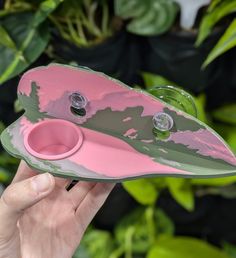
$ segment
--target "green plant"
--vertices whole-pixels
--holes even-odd
[[[49,32],[48,27],[45,21],[50,13],[58,6],[61,1],[59,0],[45,0],[40,2],[35,12],[34,10],[28,11],[32,8],[28,2],[18,1],[11,3],[11,1],[6,1],[5,8],[0,14],[0,53],[1,57],[0,76],[0,84],[22,72],[23,71],[40,56],[45,49],[49,41]]]
[[[116,15],[122,18],[131,20],[127,26],[127,30],[133,33],[140,35],[158,35],[164,33],[170,29],[174,22],[178,11],[178,5],[174,1],[170,0],[145,0],[147,1],[137,0],[126,1],[124,0],[115,0],[115,11]]]
[[[230,15],[236,12],[236,0],[214,0],[209,6],[205,14],[202,19],[201,22],[197,39],[196,46],[200,46],[203,42],[211,33],[215,27],[222,19],[227,17],[229,21],[232,21],[228,27],[215,46],[211,51],[208,56],[203,65],[205,67],[218,57],[230,49],[236,46],[236,21],[229,16]]]
[[[63,4],[58,8],[58,10],[51,15],[50,18],[59,31],[62,37],[80,47],[89,46],[100,42],[112,35],[114,30],[113,25],[109,11],[108,1],[104,0],[101,1],[97,0],[65,0]]]
[[[230,258],[228,249],[225,251],[215,247],[201,240],[190,237],[183,237],[175,236],[174,229],[174,225],[168,216],[160,209],[153,206],[148,206],[146,207],[140,207],[124,217],[116,226],[113,233],[102,230],[98,230],[91,227],[86,233],[82,241],[73,258],[83,257],[84,258],[134,258],[138,257],[155,258],[170,258],[174,257],[179,258],[196,258],[200,257],[205,258],[211,257],[220,258]]]

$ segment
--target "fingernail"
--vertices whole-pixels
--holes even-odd
[[[39,193],[45,192],[49,189],[52,184],[52,177],[49,173],[45,173],[34,177],[32,180],[32,186],[35,191]]]

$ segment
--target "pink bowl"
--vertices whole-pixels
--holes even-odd
[[[65,120],[57,119],[53,119],[51,120],[43,121],[36,124],[26,133],[24,140],[24,144],[27,151],[32,155],[38,158],[48,160],[54,160],[63,159],[75,153],[80,147],[83,141],[83,134],[80,128],[74,124]]]

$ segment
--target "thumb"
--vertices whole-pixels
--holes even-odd
[[[15,232],[17,226],[17,222],[24,210],[30,207],[38,202],[44,198],[51,193],[55,185],[55,181],[53,176],[48,173],[44,173],[30,178],[20,182],[12,184],[5,190],[1,197],[0,202],[0,237],[4,239],[4,238],[9,239]]]

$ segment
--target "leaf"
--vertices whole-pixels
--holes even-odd
[[[118,224],[115,229],[115,235],[117,242],[121,245],[125,245],[127,238],[127,233],[132,230],[132,234],[131,238],[132,244],[132,251],[138,253],[145,253],[149,250],[150,246],[154,243],[157,236],[161,234],[166,235],[173,235],[174,231],[174,226],[172,222],[161,209],[157,209],[156,207],[149,207],[145,208],[139,208],[135,210],[123,218]]]
[[[143,13],[147,12],[149,7],[149,0],[145,1],[146,2],[139,0],[128,0],[130,1],[124,0],[116,0],[114,1],[115,7],[114,5],[116,15],[121,17],[125,19],[136,17],[140,17]]]
[[[90,255],[84,245],[80,243],[79,247],[77,248],[72,258],[82,258],[80,257],[85,258],[94,258],[91,256]]]
[[[15,44],[11,37],[4,27],[0,25],[0,45],[7,47],[14,50],[15,51],[17,51],[16,45]]]
[[[123,182],[122,184],[125,189],[135,200],[144,205],[148,205],[153,204],[156,202],[158,196],[158,192],[153,183],[151,179],[147,179],[144,178],[136,180]]]
[[[180,178],[166,178],[166,181],[168,185],[169,190],[173,198],[182,206],[186,209],[186,210],[191,211],[194,209],[194,194],[189,180],[188,179]]]
[[[108,258],[113,249],[113,240],[110,233],[108,231],[93,229],[89,229],[85,234],[80,244],[73,257],[74,258]]]
[[[49,41],[49,32],[47,24],[41,25],[46,20],[48,16],[59,4],[62,0],[46,0],[41,2],[37,10],[34,14],[29,12],[12,14],[3,17],[0,21],[0,26],[5,28],[5,30],[11,32],[11,34],[5,41],[5,44],[2,48],[0,45],[0,53],[2,57],[2,67],[0,67],[0,84],[11,78],[15,76],[26,69],[29,65],[37,59],[46,47]],[[13,42],[8,40],[14,37],[14,43],[17,47],[13,48]],[[6,46],[6,40],[8,41],[8,46]],[[5,34],[4,34],[6,39],[6,33]]]
[[[232,125],[230,123],[214,122],[216,123],[212,124],[213,129],[219,133],[226,141],[234,153],[236,154],[236,125],[232,123]],[[228,118],[222,116],[222,119]],[[230,121],[232,122],[232,120]]]
[[[216,119],[222,122],[228,123],[234,125],[236,125],[236,104],[229,104],[231,105],[226,105],[219,108],[214,111],[213,110],[212,116]]]
[[[195,44],[197,47],[201,45],[203,41],[207,38],[213,29],[217,22],[218,22],[224,17],[236,11],[236,0],[225,0],[221,2],[221,4],[216,5],[214,9],[207,13],[204,17],[201,22],[197,39]]]
[[[194,97],[194,101],[197,108],[197,118],[203,122],[207,124],[210,124],[210,120],[208,119],[207,114],[205,110],[206,102],[206,96],[205,94],[201,94],[197,97]]]
[[[15,158],[12,156],[11,156],[6,152],[2,152],[0,156],[0,164],[5,167],[11,166],[18,167],[19,163],[19,159]]]
[[[152,87],[159,86],[167,86],[169,85],[176,86],[176,84],[161,76],[156,74],[152,74],[147,72],[143,72],[142,75],[145,85],[147,90],[151,89]]]
[[[208,8],[208,12],[209,12],[213,11],[216,6],[222,2],[222,0],[212,0],[211,3]]]
[[[231,176],[229,177],[218,178],[204,179],[191,179],[191,183],[192,185],[211,186],[224,186],[232,184],[236,182],[236,176]]]
[[[47,19],[47,18],[57,7],[63,0],[44,0],[40,5],[34,17],[33,24],[34,27],[36,27],[38,26]]]
[[[129,1],[121,0],[115,0],[115,11],[117,15],[125,19],[130,18],[131,20],[127,26],[127,30],[132,33],[140,35],[158,35],[163,33],[170,29],[175,20],[178,10],[178,5],[174,1],[170,0],[148,0],[144,1],[140,0],[133,0]]]
[[[150,233],[150,228],[148,227],[146,218],[145,217],[145,210],[147,209],[142,208],[138,208],[133,211],[124,217],[118,224],[115,229],[115,238],[118,244],[121,245],[125,246],[124,249],[128,247],[124,245],[126,245],[127,237],[131,238],[132,246],[132,251],[139,253],[145,253],[149,249],[151,244],[150,241],[150,235],[154,233],[154,238],[155,240],[156,229],[155,224],[152,228],[152,230]],[[132,233],[130,237],[130,232],[132,232]],[[152,220],[153,222],[153,217]]]
[[[229,258],[227,254],[218,248],[211,245],[201,240],[188,237],[169,237],[166,236],[158,238],[155,246],[148,252],[147,258],[214,258]]]
[[[227,142],[234,152],[236,155],[236,127],[233,127],[231,131],[228,135],[226,139]]]
[[[9,31],[9,36],[13,39],[17,49],[17,52],[15,49],[0,45],[0,54],[1,58],[0,69],[0,84],[13,77],[25,70],[28,66],[38,58],[44,50],[48,43],[49,39],[49,33],[48,28],[46,24],[36,28],[31,26],[34,18],[34,16],[32,13],[26,12],[28,13],[20,13],[8,15],[0,19],[0,26],[4,27],[6,31]]]
[[[208,65],[214,60],[221,55],[232,48],[236,46],[236,19],[234,19],[223,35],[219,40],[215,46],[211,51],[204,62],[203,67],[204,68]]]
[[[223,244],[223,250],[227,253],[230,258],[236,258],[236,246],[226,242],[226,243]]]
[[[174,224],[171,220],[166,214],[163,210],[159,209],[157,209],[155,213],[155,219],[157,226],[157,234],[160,235],[160,234],[165,235],[170,235],[170,236],[174,235]]]

